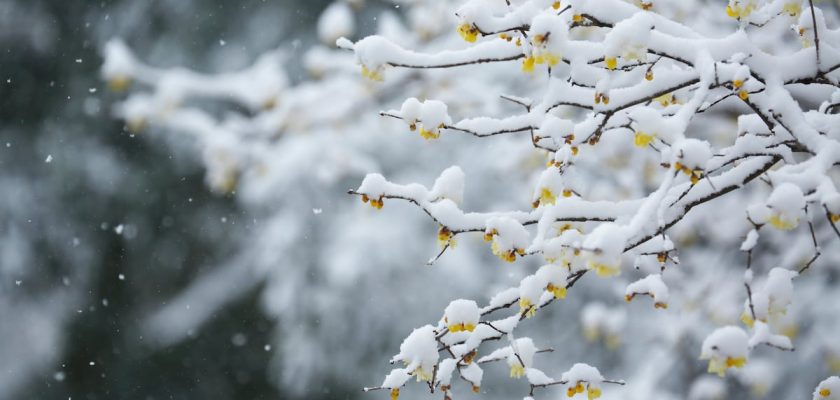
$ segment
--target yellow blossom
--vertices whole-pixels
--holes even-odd
[[[543,187],[540,191],[539,202],[542,204],[549,204],[554,205],[556,201],[556,197],[550,189]]]
[[[517,252],[516,250],[506,250],[504,251],[499,248],[497,242],[494,241],[491,246],[492,253],[504,261],[512,263],[515,261]]]
[[[642,148],[646,147],[654,141],[655,135],[645,133],[641,131],[636,131],[634,137],[634,142],[635,146]]]
[[[776,213],[769,218],[768,222],[774,227],[780,230],[791,230],[798,226],[799,220],[798,218],[786,218],[780,214]]]
[[[536,305],[532,303],[529,299],[520,298],[519,302],[520,312],[525,312],[526,319],[534,316],[537,311]]]
[[[465,323],[461,322],[463,323],[453,324],[449,324],[447,327],[450,332],[455,333],[463,331],[469,332],[473,332],[475,328],[475,325],[470,323]]]
[[[494,229],[484,235],[484,240],[488,242],[491,241],[492,241],[493,237],[494,236],[498,234],[498,230]]]
[[[362,76],[372,81],[378,82],[383,81],[382,70],[379,68],[371,70],[366,66],[362,64],[361,69]]]
[[[821,397],[828,397],[832,394],[831,393],[830,389],[826,388],[824,388],[820,390],[819,393]]]
[[[458,26],[457,31],[462,38],[466,41],[472,43],[476,42],[479,32],[475,25],[465,23]]]
[[[712,373],[716,373],[719,377],[724,377],[727,369],[732,368],[742,368],[746,363],[746,358],[742,357],[728,357],[724,360],[714,357],[709,360],[708,372]]]
[[[438,236],[438,243],[441,248],[448,246],[453,248],[456,246],[456,242],[454,239],[454,235],[451,230],[444,226],[439,229]]]
[[[536,60],[533,56],[528,56],[523,60],[522,67],[522,71],[529,73],[533,72]]]
[[[658,102],[659,102],[662,107],[666,107],[674,102],[673,94],[669,93],[668,93],[653,99]]]
[[[427,140],[439,138],[440,134],[440,132],[436,129],[427,129],[424,127],[420,127],[419,132],[420,136]]]
[[[609,58],[605,58],[605,64],[608,70],[615,70],[617,66],[617,58],[615,57],[607,57]]]
[[[583,330],[583,335],[585,339],[589,342],[593,342],[597,341],[600,337],[600,330],[596,327],[585,327]]]
[[[745,90],[740,90],[738,94],[739,98],[746,101],[749,97],[749,93]]]
[[[400,389],[398,388],[392,388],[390,392],[390,399],[393,400],[397,400],[399,396],[400,392]]]
[[[427,371],[420,367],[416,368],[412,373],[416,378],[418,382],[421,381],[430,381],[432,377],[432,376],[431,372]]]
[[[726,13],[729,17],[737,19],[745,18],[749,16],[754,9],[755,8],[754,4],[751,2],[745,6],[737,5],[728,5],[726,8]]]
[[[525,368],[520,364],[518,363],[514,365],[511,365],[510,370],[510,377],[515,378],[520,378],[525,375]]]
[[[566,297],[567,293],[567,288],[565,287],[559,287],[555,286],[551,283],[548,283],[548,284],[545,289],[547,291],[553,294],[553,296],[557,299],[563,299]]]
[[[741,322],[743,322],[747,327],[752,328],[754,325],[754,320],[750,314],[746,312],[743,312],[740,317]]]
[[[593,400],[599,398],[601,395],[601,389],[590,385],[588,388],[587,392],[587,396],[588,400]]]
[[[799,2],[793,1],[795,2],[789,2],[784,5],[783,10],[783,11],[788,13],[791,16],[796,16],[800,14],[801,12],[801,6]]]
[[[559,10],[559,9],[561,6],[561,2],[559,1],[554,1],[552,5],[552,8],[555,10]]]
[[[593,262],[589,262],[589,268],[594,270],[599,277],[611,277],[616,276],[620,274],[620,270],[619,266]]]
[[[118,93],[123,92],[128,89],[131,84],[131,78],[124,76],[116,76],[108,80],[108,85],[109,89],[113,91]]]

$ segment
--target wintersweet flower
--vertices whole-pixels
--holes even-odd
[[[755,10],[756,6],[753,0],[730,0],[730,1],[726,8],[726,14],[730,17],[736,19],[740,19],[748,17],[751,13]]]
[[[476,42],[479,34],[479,30],[472,24],[467,23],[463,23],[457,27],[457,31],[462,38],[467,42],[472,43]]]

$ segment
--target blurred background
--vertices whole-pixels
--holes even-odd
[[[514,114],[519,107],[499,99],[498,94],[528,95],[545,83],[498,66],[439,71],[391,71],[383,85],[363,81],[352,55],[331,46],[339,35],[360,38],[375,32],[411,47],[429,51],[466,45],[454,34],[456,1],[199,0],[138,0],[79,2],[47,0],[0,1],[0,336],[0,399],[266,399],[270,398],[353,399],[385,398],[386,393],[361,393],[362,386],[375,386],[390,369],[387,361],[412,328],[437,320],[448,302],[461,296],[484,303],[498,290],[515,284],[539,265],[535,259],[510,267],[492,256],[478,235],[464,238],[431,268],[424,263],[436,254],[436,226],[410,205],[387,202],[379,213],[345,193],[370,172],[381,172],[398,183],[419,182],[429,186],[445,167],[458,163],[469,177],[464,210],[518,209],[531,202],[531,188],[545,161],[524,139],[501,137],[481,141],[450,134],[431,144],[407,133],[406,125],[378,117],[379,110],[399,107],[405,97],[443,99],[457,116]],[[800,329],[813,346],[802,353],[809,367],[793,371],[768,361],[734,382],[710,379],[697,359],[700,341],[713,325],[738,320],[742,290],[719,293],[700,323],[622,303],[623,283],[585,280],[565,304],[542,313],[543,321],[521,330],[558,350],[546,357],[547,371],[560,372],[575,360],[600,366],[605,375],[640,382],[678,398],[711,399],[706,393],[728,392],[736,398],[784,398],[785,392],[807,393],[825,372],[840,369],[840,345],[831,340],[835,319]],[[685,279],[696,283],[688,297],[703,299],[716,278],[740,279],[743,258],[736,245],[748,226],[718,226],[723,213],[689,218],[673,235],[696,246],[683,257]],[[247,93],[270,91],[258,105],[199,92],[200,86],[214,86],[229,71],[248,71],[238,83]],[[696,17],[702,31],[713,31],[728,21],[705,2],[662,2],[671,15]],[[609,182],[585,186],[591,196],[640,197],[657,183]],[[116,73],[148,72],[126,91],[112,91],[101,69],[106,59],[117,60]],[[491,398],[520,397],[527,384],[487,379],[482,391]],[[837,282],[838,247],[826,250],[814,269],[823,282]],[[725,136],[734,131],[733,108],[708,122]],[[612,148],[615,165],[656,165],[657,160],[627,159],[622,146]],[[736,197],[720,208],[740,222],[745,205]],[[763,252],[769,260],[783,257],[771,242]],[[411,385],[404,398],[422,398],[421,385]],[[208,81],[182,79],[187,69]],[[785,354],[767,352],[767,360],[784,360]],[[830,241],[832,233],[823,225],[819,238]],[[672,326],[652,334],[647,326]],[[504,366],[487,369],[505,377]],[[817,319],[804,310],[801,320]]]

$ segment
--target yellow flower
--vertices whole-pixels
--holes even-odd
[[[552,192],[550,189],[543,187],[545,188],[541,188],[539,200],[541,204],[549,204],[554,205],[556,201],[556,197]]]
[[[492,253],[504,261],[512,263],[514,262],[516,257],[517,251],[515,250],[511,250],[503,251],[498,247],[498,243],[494,241],[491,246]]]
[[[737,89],[741,87],[743,85],[744,81],[743,80],[739,80],[735,79],[737,80],[733,80],[733,86]]]
[[[620,274],[620,270],[619,266],[613,265],[609,265],[602,263],[589,262],[589,268],[595,271],[599,277],[611,277],[616,276]]]
[[[108,80],[108,85],[109,89],[113,91],[118,93],[127,90],[130,85],[131,85],[132,79],[126,76],[116,76]]]
[[[738,5],[733,6],[729,4],[726,8],[726,14],[732,18],[739,19],[748,17],[755,8],[755,6],[751,0],[747,0],[750,2],[746,6]]]
[[[518,363],[514,365],[511,365],[510,370],[510,377],[513,378],[520,378],[525,375],[525,368],[520,364]]]
[[[743,312],[740,317],[740,319],[747,327],[752,328],[754,325],[754,320],[750,314],[746,312]]]
[[[559,9],[561,6],[561,2],[559,1],[554,1],[552,5],[552,8],[555,10],[559,10]]]
[[[789,230],[793,229],[798,226],[799,220],[798,218],[790,218],[780,215],[782,214],[775,213],[769,218],[768,222],[774,227],[780,230]]]
[[[475,325],[470,323],[459,323],[457,324],[449,324],[447,327],[450,332],[455,333],[463,331],[469,332],[473,332],[475,328]]]
[[[537,307],[528,299],[520,298],[519,302],[520,312],[525,312],[526,319],[531,317],[534,316],[537,311]]]
[[[456,247],[456,242],[454,239],[454,234],[447,227],[443,226],[439,229],[438,236],[438,243],[441,248],[448,246],[451,247]]]
[[[738,94],[739,98],[746,101],[749,97],[749,93],[745,90],[740,90]]]
[[[567,396],[571,398],[572,397],[579,393],[584,393],[585,389],[582,383],[578,382],[575,386],[570,386],[567,390]]]
[[[390,392],[390,400],[397,400],[399,396],[400,392],[400,389],[398,388],[392,388]]]
[[[416,378],[418,382],[421,381],[430,381],[432,377],[432,376],[431,372],[427,371],[420,367],[416,368],[412,373]]]
[[[836,223],[840,222],[840,214],[830,214],[830,218],[831,222],[836,224]]]
[[[654,141],[655,135],[645,133],[641,131],[636,131],[634,137],[634,142],[635,146],[642,148],[646,147]]]
[[[499,232],[495,229],[492,230],[484,235],[484,240],[488,242],[493,240],[493,236],[497,235],[498,233]]]
[[[372,81],[380,82],[383,81],[383,77],[381,68],[371,70],[366,66],[362,64],[361,69],[362,76]]]
[[[362,195],[362,200],[365,204],[366,202],[370,201],[371,208],[372,207],[376,209],[380,209],[382,208],[384,204],[381,195],[379,199],[371,199],[366,195]]]
[[[783,11],[788,13],[791,16],[796,16],[800,14],[801,12],[801,6],[799,2],[789,2],[784,5],[783,10]]]
[[[716,373],[719,377],[724,377],[727,369],[732,368],[742,368],[746,363],[746,358],[742,357],[732,358],[734,357],[728,357],[724,360],[714,357],[709,360],[708,373]]]
[[[580,23],[584,20],[583,19],[582,15],[578,14],[574,14],[572,19],[574,23]]]
[[[535,57],[531,56],[527,56],[523,61],[522,66],[522,71],[525,72],[530,73],[534,71],[534,68],[536,61]]]
[[[457,31],[464,40],[468,42],[472,43],[476,42],[479,32],[475,25],[465,23],[458,26]]]
[[[606,67],[610,70],[615,70],[617,66],[617,58],[615,57],[607,57],[609,58],[605,58],[605,63]]]
[[[673,94],[669,93],[658,97],[654,99],[655,101],[659,102],[662,107],[666,107],[674,102]]]
[[[617,350],[621,344],[621,340],[619,336],[617,335],[610,334],[605,336],[605,343],[608,349],[611,350]]]
[[[440,134],[440,132],[436,129],[427,129],[424,127],[420,127],[419,132],[420,136],[427,140],[439,138]]]
[[[831,393],[830,389],[826,388],[824,388],[820,390],[819,393],[821,397],[828,397],[832,394]]]
[[[567,293],[567,288],[565,287],[558,287],[554,286],[551,282],[546,286],[545,290],[553,294],[556,299],[563,299],[566,297]]]
[[[652,81],[654,77],[653,72],[649,70],[648,70],[645,75],[645,79],[648,81]]]
[[[601,395],[601,390],[600,388],[589,385],[587,392],[587,396],[588,400],[593,400],[599,398]]]

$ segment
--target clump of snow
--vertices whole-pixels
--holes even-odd
[[[674,164],[679,163],[686,168],[692,170],[705,170],[706,165],[712,156],[712,152],[710,144],[706,141],[691,138],[678,141],[674,146]]]
[[[786,350],[792,350],[793,346],[790,339],[786,336],[772,333],[769,327],[766,323],[759,321],[755,322],[753,334],[750,338],[748,344],[751,349],[761,344],[765,344]]]
[[[393,369],[385,378],[381,385],[383,388],[394,389],[398,388],[402,386],[410,379],[411,375],[408,369],[399,368],[397,369]]]
[[[459,166],[451,166],[443,171],[436,180],[428,195],[428,200],[433,202],[443,199],[449,199],[457,204],[461,204],[463,200],[465,175]]]
[[[318,38],[325,44],[334,45],[339,38],[352,35],[355,29],[353,13],[349,4],[344,1],[335,1],[323,11],[318,20],[317,27]]]
[[[648,13],[641,12],[635,14],[631,17],[623,20],[614,26],[614,27],[607,35],[604,41],[605,49],[605,61],[609,69],[616,69],[615,59],[619,57],[624,61],[645,61],[647,57],[647,51],[648,43],[654,24],[653,17]]]
[[[629,302],[638,294],[651,296],[654,300],[656,308],[668,308],[669,292],[668,288],[662,280],[661,274],[652,274],[645,277],[630,284],[626,287],[625,294],[625,299]]]
[[[524,249],[528,247],[530,236],[527,230],[517,221],[508,217],[496,217],[488,219],[484,236],[492,239],[492,250],[494,254],[506,261],[511,262],[515,260],[515,254],[524,254]]]
[[[795,271],[777,267],[772,269],[769,273],[766,281],[760,289],[754,289],[752,296],[752,309],[754,310],[756,319],[760,321],[767,322],[774,318],[777,318],[786,314],[788,307],[792,302],[794,289],[792,280],[799,274]],[[748,299],[744,306],[744,313],[751,318],[751,312]]]
[[[467,331],[472,332],[479,323],[480,315],[479,307],[475,301],[463,299],[459,299],[451,302],[446,308],[444,312],[444,319],[450,332]]]
[[[600,384],[605,380],[597,368],[583,363],[576,363],[567,371],[562,374],[561,379],[571,385],[581,382],[585,382],[596,385]]]
[[[400,347],[400,353],[393,358],[394,361],[402,361],[406,366],[406,370],[417,378],[418,381],[424,380],[427,381],[431,379],[434,366],[437,364],[439,357],[434,328],[430,325],[426,325],[416,329],[403,341]]]
[[[840,377],[836,376],[831,376],[821,382],[815,389],[813,395],[813,400],[840,400]]]
[[[556,298],[560,299],[565,298],[567,281],[569,274],[568,269],[555,264],[548,264],[539,268],[535,275],[540,282],[545,285],[544,289],[552,294]]]
[[[587,266],[595,271],[599,276],[606,277],[618,275],[620,273],[621,259],[626,241],[626,237],[622,227],[614,223],[603,223],[596,228],[588,235],[583,243],[583,247],[587,252],[589,259]]]
[[[749,346],[748,345],[749,339],[747,334],[740,328],[733,326],[718,328],[703,341],[700,360],[709,360],[708,372],[712,373],[716,373],[720,376],[724,376],[727,369],[732,368],[739,368],[745,365],[747,359]]]
[[[759,232],[755,229],[751,229],[748,233],[746,237],[742,243],[740,249],[742,251],[749,251],[753,249],[756,245],[758,241],[759,237]]]
[[[768,220],[770,224],[779,229],[783,230],[787,230],[795,228],[804,212],[804,208],[806,204],[805,198],[800,188],[794,184],[785,182],[779,185],[775,188],[767,200],[766,205],[770,210],[771,214]]]

